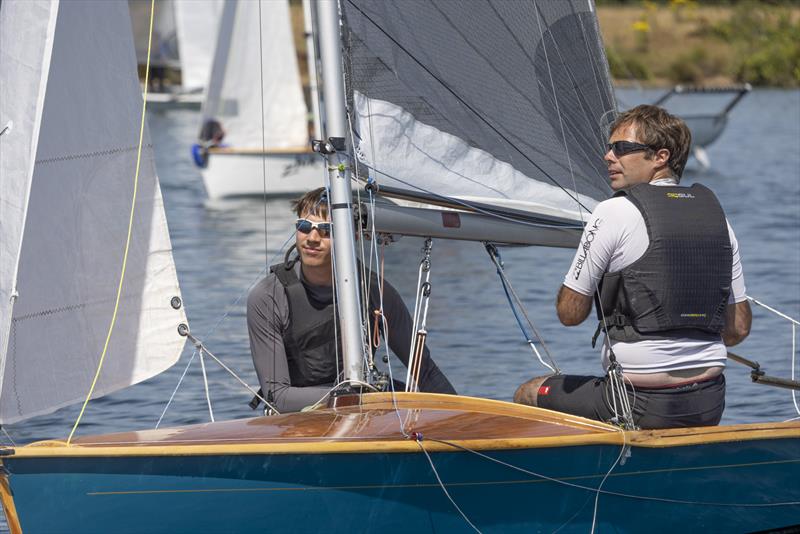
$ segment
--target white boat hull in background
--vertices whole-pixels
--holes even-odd
[[[310,190],[324,185],[324,160],[316,154],[308,151],[299,152],[261,152],[241,153],[219,152],[212,150],[208,157],[208,165],[201,171],[208,198],[213,199],[253,196],[283,196],[300,195]]]
[[[203,93],[165,92],[148,92],[146,96],[147,104],[148,109],[153,110],[180,109],[188,109],[200,111],[204,97]]]

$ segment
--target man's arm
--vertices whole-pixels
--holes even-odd
[[[562,285],[558,293],[556,305],[558,317],[562,324],[566,326],[574,326],[583,322],[588,316],[592,308],[592,297],[584,295],[564,285]]]
[[[248,296],[247,309],[247,323],[252,357],[255,369],[264,398],[268,399],[268,391],[274,392],[272,402],[280,413],[299,411],[303,408],[313,404],[325,396],[329,388],[324,387],[291,387],[288,363],[282,336],[284,330],[288,324],[288,303],[283,288],[274,275],[270,275],[255,286]]]
[[[729,304],[726,308],[725,326],[722,333],[723,342],[727,346],[733,346],[741,342],[749,335],[752,321],[752,313],[748,300],[736,303]]]
[[[393,286],[384,280],[384,289],[383,302],[388,332],[384,332],[384,336],[390,348],[407,367],[408,359],[411,347],[412,329],[412,321],[411,316],[401,297]],[[432,359],[426,345],[424,349],[419,381],[419,387],[420,391],[451,394],[458,394],[453,386]],[[377,284],[373,284],[371,299],[371,307],[379,302]]]

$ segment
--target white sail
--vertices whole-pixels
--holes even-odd
[[[185,91],[191,91],[202,90],[208,83],[222,8],[223,0],[182,0],[174,3],[176,28],[180,57],[182,86]]]
[[[576,198],[587,209],[592,210],[598,201],[586,194],[568,195],[560,188],[553,184],[531,179],[510,164],[495,157],[487,151],[471,146],[462,139],[415,119],[411,113],[392,103],[368,98],[356,91],[354,98],[357,124],[361,126],[357,154],[360,160],[371,169],[370,175],[382,185],[402,189],[415,189],[460,199],[469,204],[480,202],[522,211],[581,221],[581,215]]]
[[[40,122],[44,102],[58,3],[46,0],[25,3],[8,1],[0,11],[0,75],[3,81],[0,85],[0,131],[5,131],[0,136],[0,237],[0,374],[5,365],[16,284],[16,278],[22,234],[27,206],[27,201],[37,148]],[[27,39],[20,39],[20,28],[25,28]]]
[[[148,44],[150,49],[150,66],[180,68],[179,46],[176,23],[175,4],[180,3],[173,0],[156,0],[155,5],[155,12],[153,24],[153,33],[151,45],[149,38],[149,25],[151,5],[151,0],[128,0],[137,60],[140,65],[145,65],[147,61]]]
[[[289,8],[287,0],[251,1],[234,0],[225,3],[218,36],[217,47],[204,112],[204,117],[218,120],[226,132],[225,144],[240,149],[261,149],[262,141],[265,148],[286,148],[306,145],[308,140],[307,111],[302,91],[292,34]],[[263,119],[261,116],[263,100]]]
[[[0,423],[14,422],[83,400],[93,379],[115,308],[115,301],[125,249],[136,166],[142,102],[127,4],[121,0],[101,2],[72,0],[58,3],[4,2],[0,14],[3,92],[0,115],[20,117],[13,130],[0,138],[2,145],[3,247],[20,249],[18,259],[4,255],[1,261],[3,294],[16,290],[9,322],[3,298],[3,370],[0,394]],[[122,295],[106,358],[94,396],[100,396],[151,377],[174,364],[185,344],[176,327],[185,320],[184,311],[171,307],[171,298],[180,296],[149,134],[145,134],[135,211]],[[9,205],[26,212],[21,233],[6,223],[6,210]],[[38,95],[38,104],[27,104],[28,112],[19,114],[13,106]],[[14,58],[26,58],[26,64],[17,69]],[[36,161],[25,162],[25,146]],[[49,12],[54,23],[44,31]]]

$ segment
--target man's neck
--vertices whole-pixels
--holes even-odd
[[[301,267],[303,278],[309,284],[317,286],[331,286],[333,282],[330,266],[311,267],[301,264]]]
[[[677,183],[677,179],[674,176],[670,168],[666,167],[664,168],[658,169],[648,183],[651,183],[662,180],[670,180]]]

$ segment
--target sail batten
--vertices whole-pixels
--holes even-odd
[[[537,2],[508,0],[464,3],[441,1],[370,2],[366,0],[347,0],[343,2],[350,102],[353,116],[356,156],[378,184],[448,196],[466,195],[537,203],[574,213],[577,221],[610,193],[603,157],[606,125],[616,108],[592,4],[585,1]]]
[[[115,307],[127,237],[138,159],[142,103],[127,2],[116,0],[99,3],[87,0],[52,3],[51,55],[46,65],[40,58],[35,66],[42,70],[41,113],[23,116],[12,135],[25,135],[34,151],[29,163],[30,177],[2,156],[3,183],[20,184],[17,191],[3,190],[3,200],[23,204],[26,211],[23,229],[16,237],[4,221],[0,242],[15,240],[19,247],[18,270],[15,280],[4,276],[2,287],[16,287],[13,310],[2,331],[8,340],[3,349],[4,366],[0,394],[0,423],[12,423],[84,400],[97,368],[113,315],[117,314],[107,356],[94,394],[95,398],[152,377],[175,363],[185,342],[177,332],[177,325],[186,321],[184,311],[171,306],[171,298],[180,296],[149,134],[146,130],[141,153],[132,232],[119,307]],[[32,33],[3,7],[0,20],[3,35],[20,41],[23,47],[41,47],[42,34]],[[0,69],[5,85],[17,95],[24,94],[25,77],[7,67],[5,59]],[[11,5],[28,16],[38,5],[19,1]],[[2,99],[0,115],[5,115],[7,99]],[[29,183],[29,195],[21,190]]]

